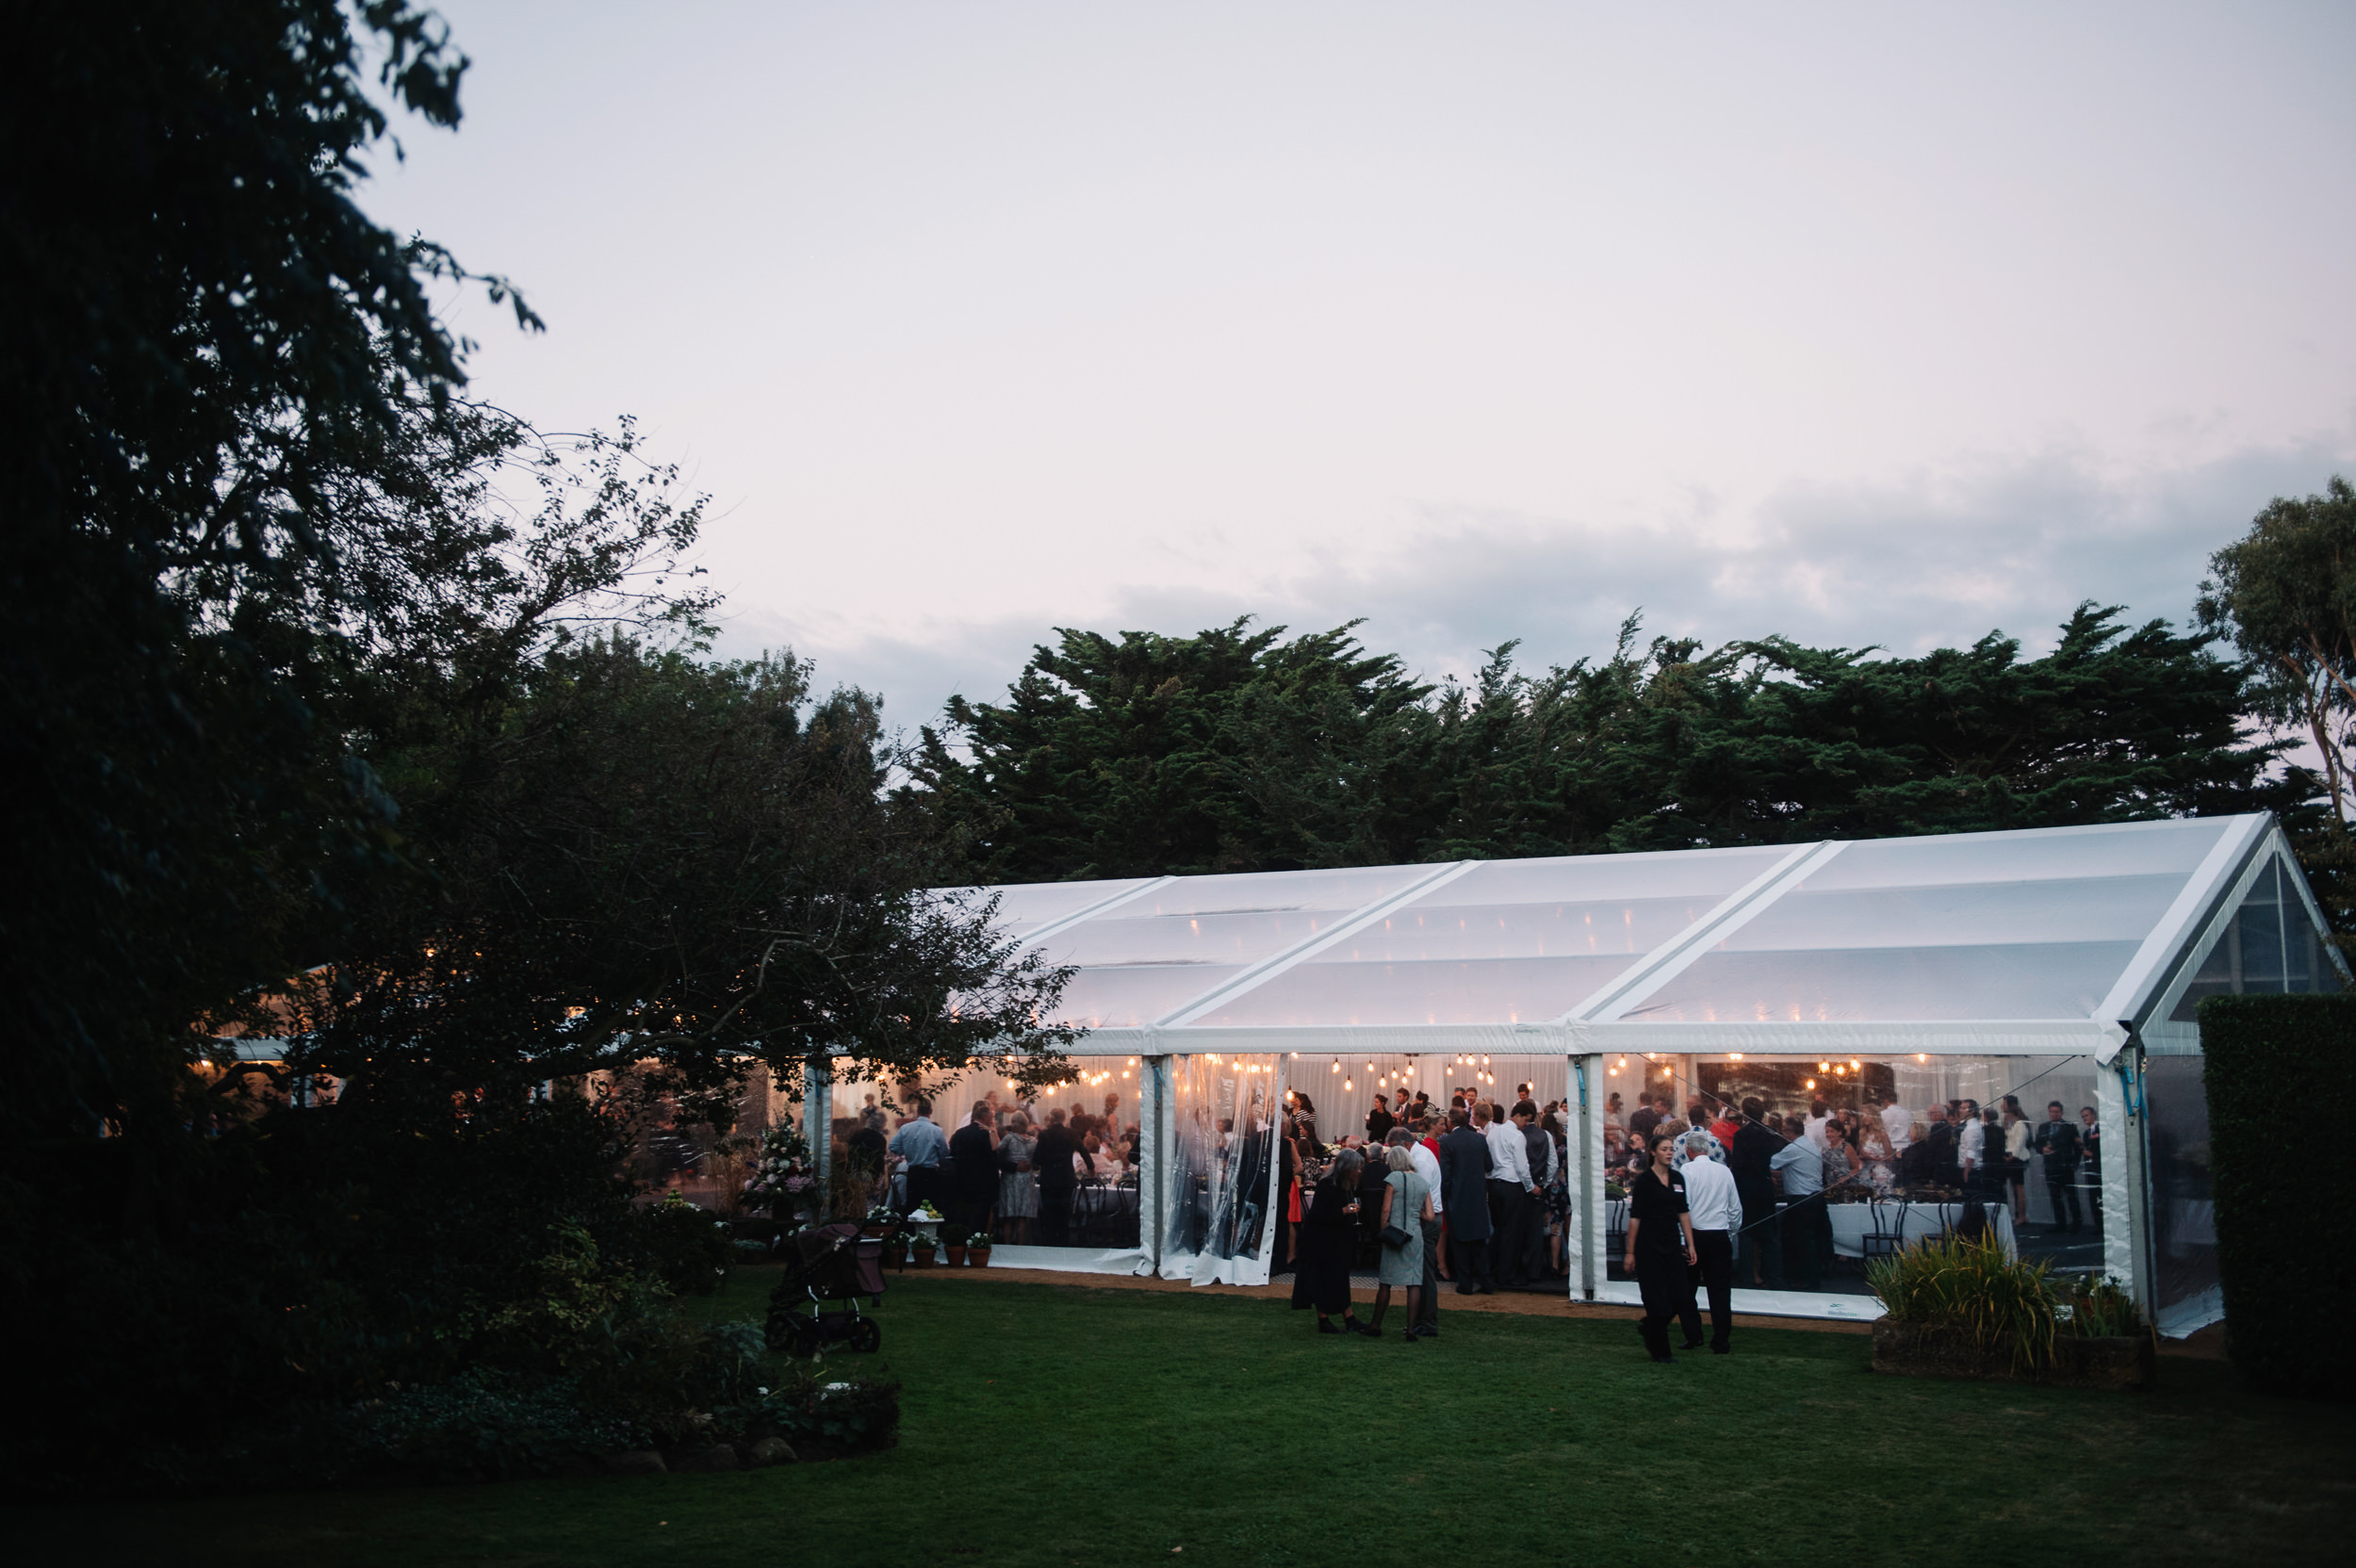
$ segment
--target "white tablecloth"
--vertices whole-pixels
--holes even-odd
[[[1900,1231],[1902,1207],[1904,1244],[1933,1237],[1961,1219],[1964,1205],[1958,1202],[1901,1204],[1897,1200],[1869,1203],[1829,1204],[1836,1254],[1847,1257],[1862,1257],[1864,1237],[1876,1227],[1876,1214],[1882,1230]],[[1992,1229],[2008,1257],[2019,1256],[2008,1204],[1990,1203]]]
[[[1935,1236],[1961,1218],[1962,1204],[1900,1203],[1894,1200],[1869,1203],[1837,1203],[1828,1205],[1836,1254],[1852,1258],[1862,1257],[1864,1237],[1878,1226],[1892,1231],[1900,1230],[1903,1206],[1903,1237],[1905,1244]],[[2018,1249],[2008,1204],[1991,1203],[1993,1228],[2007,1256],[2018,1257]],[[1628,1200],[1612,1200],[1607,1201],[1607,1227],[1613,1232],[1626,1231]]]

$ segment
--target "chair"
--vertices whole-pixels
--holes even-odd
[[[1910,1201],[1902,1200],[1896,1205],[1897,1214],[1894,1225],[1889,1221],[1886,1204],[1878,1200],[1869,1204],[1873,1225],[1860,1241],[1860,1264],[1869,1263],[1877,1256],[1890,1256],[1905,1246],[1906,1238],[1906,1220],[1910,1205]]]

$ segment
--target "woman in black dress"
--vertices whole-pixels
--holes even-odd
[[[1644,1157],[1646,1168],[1633,1179],[1623,1270],[1637,1278],[1645,1312],[1639,1328],[1653,1362],[1672,1362],[1667,1329],[1672,1316],[1684,1319],[1689,1351],[1701,1346],[1700,1322],[1689,1272],[1697,1263],[1686,1198],[1671,1166],[1671,1138],[1655,1135]]]
[[[1323,1334],[1360,1330],[1350,1301],[1350,1267],[1356,1253],[1357,1222],[1360,1212],[1357,1188],[1364,1159],[1358,1150],[1341,1150],[1324,1177],[1317,1182],[1305,1209],[1301,1233],[1301,1254],[1296,1269],[1294,1306],[1312,1305],[1317,1313],[1317,1331]],[[1331,1319],[1334,1313],[1342,1314],[1343,1323],[1337,1328]]]

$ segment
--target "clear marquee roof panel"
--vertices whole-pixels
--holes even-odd
[[[1530,1024],[1575,1021],[1646,1024],[2097,1020],[2126,990],[2167,978],[2252,857],[2281,840],[2263,816],[1768,847],[1020,886],[961,892],[1000,897],[1000,929],[1077,972],[1064,993],[1063,1017],[1091,1028],[1248,1028]],[[2287,971],[2252,917],[2233,951]],[[2296,870],[2271,873],[2269,911],[2295,904]]]

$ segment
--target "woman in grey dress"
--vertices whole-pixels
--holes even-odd
[[[1389,1172],[1385,1180],[1380,1226],[1401,1229],[1408,1238],[1401,1244],[1382,1246],[1376,1298],[1371,1320],[1363,1331],[1368,1337],[1379,1337],[1394,1285],[1405,1288],[1406,1315],[1410,1325],[1401,1334],[1410,1343],[1421,1336],[1415,1326],[1423,1271],[1422,1222],[1432,1218],[1428,1183],[1415,1171],[1407,1147],[1394,1145],[1384,1151]]]
[[[1005,1233],[999,1239],[1012,1245],[1028,1244],[1033,1220],[1039,1210],[1038,1190],[1030,1158],[1036,1145],[1027,1118],[1017,1116],[1000,1141],[998,1150],[1002,1172],[997,1214]]]

